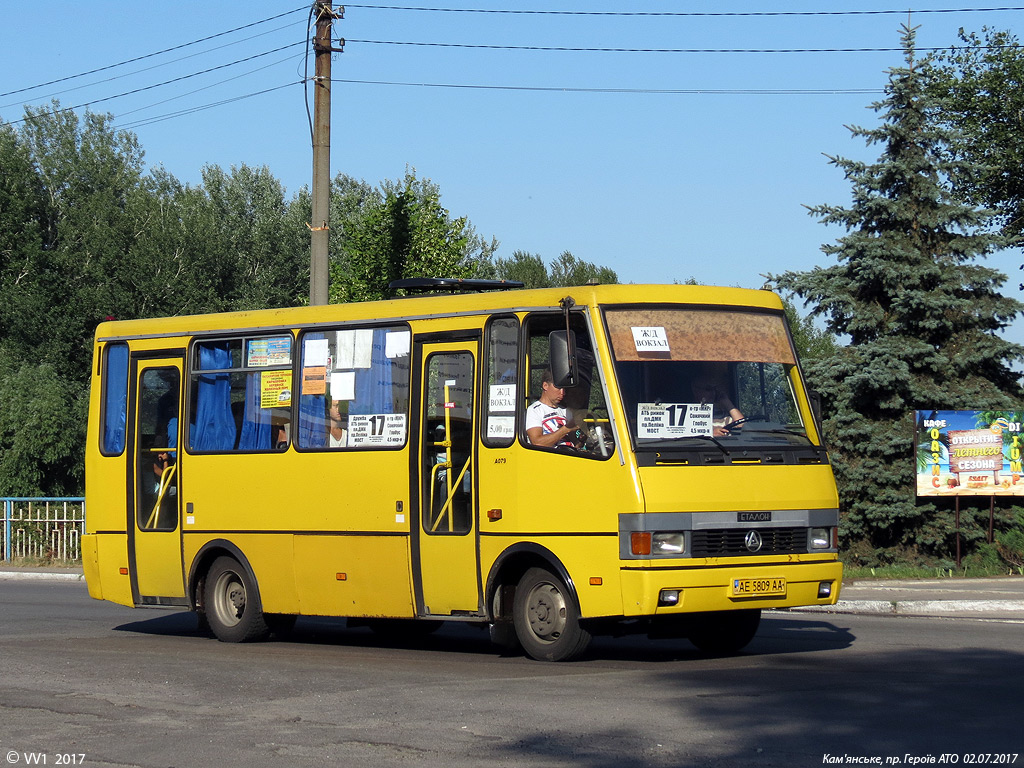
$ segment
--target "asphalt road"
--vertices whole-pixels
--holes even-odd
[[[250,645],[226,645],[198,634],[193,615],[155,609],[135,610],[90,600],[81,583],[0,581],[0,765],[152,766],[445,766],[754,766],[848,765],[863,758],[887,765],[944,764],[1024,765],[1021,695],[1024,684],[1024,626],[1018,621],[866,615],[766,614],[759,635],[743,654],[728,658],[704,657],[684,641],[598,638],[582,662],[554,665],[498,655],[482,631],[453,625],[424,640],[394,644],[336,621],[300,619],[292,640]]]

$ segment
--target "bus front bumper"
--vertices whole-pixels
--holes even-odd
[[[842,577],[842,564],[836,561],[761,565],[744,562],[733,565],[720,563],[702,568],[636,567],[634,563],[622,568],[623,616],[657,616],[694,612],[782,608],[817,605],[834,605],[838,600]]]

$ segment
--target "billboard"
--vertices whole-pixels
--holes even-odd
[[[1022,468],[1022,451],[1024,440],[1021,430],[1024,412],[1016,411],[916,411],[917,496],[1024,496],[1024,472]]]

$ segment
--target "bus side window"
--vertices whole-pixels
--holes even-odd
[[[190,450],[217,452],[244,451],[273,451],[287,449],[289,442],[293,383],[292,366],[292,338],[290,334],[244,337],[197,342],[192,349],[189,442]]]
[[[106,456],[118,456],[125,450],[126,443],[128,373],[129,351],[126,343],[113,343],[107,345],[105,352],[102,383],[103,389],[102,438],[101,452]]]
[[[584,317],[579,312],[570,315],[570,329],[574,334],[579,385],[565,388],[560,406],[566,410],[567,423],[577,426],[581,434],[576,442],[578,454],[596,458],[608,458],[614,452],[614,440],[608,409],[600,379],[600,366]],[[525,375],[529,397],[521,407],[527,407],[539,399],[542,389],[542,377],[550,365],[549,334],[553,331],[565,331],[565,317],[560,313],[536,313],[527,318],[527,342],[528,364]],[[524,435],[523,444],[531,445]]]
[[[484,423],[484,444],[491,447],[507,447],[515,441],[516,413],[520,406],[517,391],[519,351],[518,341],[519,323],[516,317],[499,317],[491,319],[487,333],[486,412]]]
[[[370,328],[346,328],[320,329],[303,333],[300,342],[301,347],[298,433],[293,438],[298,449],[399,448],[406,444],[409,403],[410,359],[411,333],[406,325]]]

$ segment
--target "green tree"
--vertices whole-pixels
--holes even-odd
[[[242,167],[226,173],[214,166],[204,169],[204,187],[185,187],[162,169],[144,173],[143,154],[134,134],[114,130],[110,116],[87,112],[81,117],[54,102],[49,108],[28,108],[20,129],[0,123],[0,333],[0,387],[7,398],[0,412],[0,493],[60,495],[81,490],[85,424],[93,336],[97,323],[111,315],[121,319],[295,304],[308,290],[308,234],[300,208],[286,202],[281,184],[265,169]]]
[[[938,118],[957,133],[947,149],[950,156],[966,161],[966,171],[955,180],[957,192],[976,205],[992,209],[1002,230],[1019,242],[1024,231],[1024,122],[1020,119],[1024,111],[1024,51],[1017,37],[1010,32],[984,28],[981,34],[960,32],[962,45],[934,56],[935,75],[928,86],[943,103]]]
[[[497,258],[494,263],[494,278],[523,283],[525,288],[543,288],[551,285],[547,267],[540,256],[516,249],[510,258]]]
[[[607,267],[600,267],[592,263],[581,260],[568,251],[564,251],[551,265],[549,269],[549,281],[552,286],[575,286],[584,285],[593,280],[602,284],[613,284],[618,282],[617,274],[611,269]]]
[[[36,287],[49,269],[47,247],[52,240],[44,190],[28,147],[13,128],[0,123],[0,346],[23,351],[31,348],[37,339],[35,323],[26,320],[37,317],[47,309],[45,299]]]
[[[35,243],[23,242],[17,258],[22,266],[18,284],[1,287],[19,305],[31,311],[19,311],[4,328],[5,341],[23,355],[51,363],[82,380],[89,366],[92,333],[96,323],[110,313],[109,298],[111,288],[131,266],[124,256],[141,233],[127,214],[139,185],[142,171],[142,153],[133,136],[112,129],[109,116],[86,113],[81,120],[72,112],[60,110],[55,102],[51,108],[27,109],[18,140],[31,162],[40,201],[32,210],[33,220],[24,225],[40,239]]]
[[[0,312],[0,388],[6,394],[0,412],[0,437],[5,447],[0,458],[0,487],[5,493],[59,495],[81,491],[92,338],[96,323],[128,302],[122,288],[132,286],[141,266],[132,259],[133,245],[147,236],[145,216],[138,217],[143,199],[141,151],[133,135],[113,130],[109,116],[86,113],[81,118],[54,102],[50,107],[27,109],[20,129],[0,125],[0,153],[3,169],[0,185],[0,253]]]
[[[564,251],[549,267],[544,262],[540,256],[522,251],[515,251],[510,259],[497,258],[493,266],[493,276],[500,279],[522,282],[526,288],[583,286],[592,280],[604,284],[613,284],[618,282],[618,277],[614,270],[581,260],[568,251]]]
[[[927,63],[914,60],[914,30],[904,26],[902,37],[907,65],[890,70],[885,99],[873,105],[883,122],[875,129],[851,128],[852,134],[882,148],[879,160],[872,164],[831,157],[853,185],[853,201],[850,207],[822,205],[809,210],[824,223],[842,225],[849,233],[821,249],[839,263],[805,272],[788,272],[773,279],[781,289],[794,292],[812,306],[812,316],[824,316],[827,331],[850,341],[833,355],[810,361],[809,371],[826,400],[826,428],[840,488],[843,533],[847,542],[857,541],[866,560],[925,546],[940,552],[952,539],[947,531],[927,530],[934,506],[915,503],[915,470],[912,411],[916,409],[1006,409],[1022,394],[1017,375],[1010,366],[1024,357],[1024,350],[998,335],[1021,309],[1020,303],[999,294],[1005,276],[975,262],[1005,244],[1005,238],[992,233],[987,215],[953,197],[949,183],[964,171],[944,152],[954,137],[934,119],[939,106],[927,86],[933,74]]]
[[[80,495],[84,486],[84,446],[86,417],[88,408],[88,394],[82,383],[69,377],[64,370],[46,362],[40,363],[19,358],[0,348],[0,386],[5,395],[0,400],[0,442],[4,446],[0,454],[0,493],[7,495],[34,496]]]
[[[828,331],[817,326],[812,315],[801,315],[792,301],[783,298],[784,310],[796,350],[800,359],[805,363],[812,360],[827,359],[837,355],[840,347],[835,336]],[[815,382],[811,382],[813,388]]]
[[[212,247],[220,258],[213,266],[220,284],[219,293],[227,307],[234,310],[289,306],[300,303],[309,290],[309,231],[286,202],[284,188],[266,166],[255,168],[243,164],[227,173],[216,165],[203,168],[203,185],[212,214],[212,229],[206,233],[209,240],[206,247]]]
[[[374,194],[369,194],[361,183],[336,178],[334,187],[341,190],[340,208],[342,212],[340,241],[341,251],[332,257],[330,272],[330,301],[337,302],[382,299],[388,296],[387,284],[398,279],[416,277],[468,278],[474,276],[480,263],[488,261],[497,244],[494,240],[488,242],[478,236],[465,217],[453,218],[448,210],[441,205],[439,187],[428,179],[420,179],[409,169],[401,181],[385,181]]]

